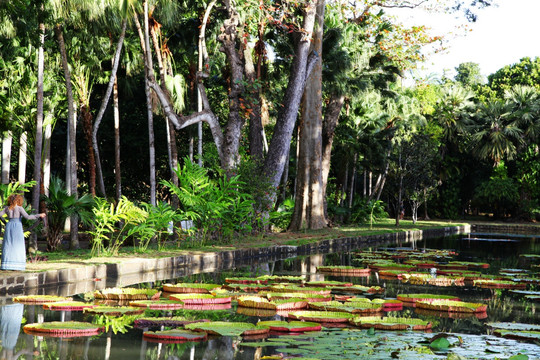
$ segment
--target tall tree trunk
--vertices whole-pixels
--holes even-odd
[[[352,170],[351,178],[349,187],[348,204],[348,208],[351,209],[353,204],[355,185],[355,181],[357,172],[356,169],[356,163],[358,158],[358,154],[355,152],[353,157]]]
[[[113,102],[114,124],[115,153],[115,197],[117,201],[120,201],[122,195],[121,184],[121,168],[120,145],[120,120],[119,107],[118,84],[118,79],[116,76],[113,88]]]
[[[33,176],[36,183],[33,189],[32,200],[32,204],[33,210],[39,212],[41,181],[41,167],[42,153],[43,131],[44,93],[43,89],[44,81],[44,54],[45,32],[45,27],[44,23],[40,23],[38,28],[39,38],[38,58],[37,91],[36,122],[36,132],[34,146],[34,169]],[[33,254],[37,249],[37,235],[33,232],[29,239],[28,251]],[[43,5],[41,5],[40,12],[43,12]]]
[[[116,51],[114,57],[114,62],[106,92],[101,104],[101,106],[95,120],[92,133],[92,142],[94,150],[96,162],[96,166],[99,188],[102,196],[106,197],[106,192],[104,182],[102,169],[97,138],[97,133],[108,103],[110,97],[112,92],[120,60],[120,57],[125,35],[127,24],[127,19],[123,19],[122,28],[117,44]]]
[[[20,136],[19,140],[18,173],[18,182],[23,185],[26,181],[26,174],[27,152],[27,134],[24,130]]]
[[[52,129],[52,125],[50,121],[47,121],[45,127],[43,146],[43,175],[42,180],[43,178],[43,184],[42,188],[45,195],[49,196],[49,189],[51,174],[51,145]]]
[[[2,167],[1,184],[9,184],[10,172],[11,159],[12,145],[12,131],[7,131],[2,141]]]
[[[77,184],[78,186],[77,173],[76,142],[76,129],[73,104],[74,105],[70,70],[68,64],[67,54],[63,34],[62,25],[58,24],[53,28],[58,41],[62,60],[62,66],[64,70],[64,74],[66,86],[66,91],[68,106],[68,130],[70,135],[69,139],[70,154],[69,158],[70,166],[69,168],[70,172],[70,186],[68,193],[78,199]],[[71,216],[70,247],[72,249],[79,249],[78,232],[78,216]]]
[[[93,116],[90,110],[87,105],[83,104],[80,107],[80,115],[82,123],[82,128],[84,136],[86,141],[86,145],[88,160],[88,175],[89,191],[92,196],[96,196],[96,163],[92,137],[93,127]]]
[[[340,113],[344,103],[345,97],[344,95],[339,95],[333,94],[326,108],[325,114],[322,126],[322,183],[324,204],[325,216],[327,217],[327,200],[326,192],[330,168],[331,154],[335,130],[339,120]]]
[[[283,106],[278,116],[269,148],[264,164],[264,171],[270,182],[274,187],[278,186],[287,162],[285,156],[289,151],[291,139],[307,78],[319,58],[318,54],[310,53],[311,34],[313,30],[314,26],[316,11],[316,5],[313,1],[306,5],[302,27],[302,31],[295,34],[297,39],[295,49],[295,54],[291,68],[291,72],[284,98],[282,102]],[[273,194],[272,200],[275,200],[276,194]]]
[[[150,189],[150,203],[155,206],[156,204],[156,181],[155,158],[155,141],[153,123],[153,110],[152,101],[149,84],[148,83],[148,75],[153,67],[152,56],[149,39],[148,5],[148,1],[144,1],[144,46],[143,51],[145,59],[145,90],[147,105],[148,129],[149,143]]]
[[[318,61],[308,79],[304,92],[302,108],[302,120],[300,124],[300,149],[298,161],[297,186],[294,210],[289,228],[296,231],[303,229],[320,229],[328,226],[325,215],[324,206],[323,158],[322,111],[322,61]],[[322,45],[325,4],[324,0],[317,0],[316,18],[311,45],[311,51],[322,54]]]

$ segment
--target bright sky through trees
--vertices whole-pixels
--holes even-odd
[[[432,55],[417,71],[421,76],[435,75],[440,78],[445,72],[447,77],[453,78],[455,74],[455,67],[464,62],[474,62],[479,64],[483,75],[487,76],[504,66],[519,62],[520,59],[527,56],[533,58],[540,55],[540,23],[539,19],[540,9],[540,0],[499,0],[498,5],[477,11],[478,17],[476,22],[467,24],[463,16],[455,14],[428,14],[422,13],[417,10],[399,10],[399,17],[407,24],[424,24],[433,29],[432,34],[437,35],[445,35],[449,41],[445,52]],[[466,30],[459,25],[468,26]]]

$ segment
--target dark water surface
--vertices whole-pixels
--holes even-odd
[[[456,295],[464,301],[488,304],[487,318],[470,317],[458,319],[438,314],[425,314],[410,307],[386,315],[417,318],[434,321],[433,333],[377,331],[371,335],[365,330],[331,329],[297,338],[270,336],[278,340],[285,339],[290,345],[255,347],[243,346],[241,338],[216,337],[200,343],[167,344],[153,343],[143,340],[143,329],[128,327],[126,332],[114,334],[110,331],[94,337],[62,338],[33,336],[23,333],[21,324],[39,322],[76,320],[92,322],[93,316],[77,312],[49,311],[40,306],[9,304],[1,308],[0,318],[2,359],[39,359],[258,359],[266,355],[283,354],[286,358],[300,355],[321,359],[392,359],[507,359],[519,353],[527,354],[529,359],[540,358],[540,345],[497,338],[488,334],[487,322],[515,322],[540,325],[539,303],[528,301],[506,290],[481,289],[470,286],[435,287],[405,284],[396,279],[387,280],[373,274],[368,277],[345,277],[324,275],[316,272],[318,265],[361,265],[357,263],[353,252],[348,253],[320,254],[243,267],[216,273],[201,274],[149,284],[141,284],[142,287],[157,287],[166,282],[192,282],[225,283],[225,278],[243,276],[255,277],[263,274],[282,275],[304,275],[308,281],[339,280],[364,285],[377,285],[385,288],[385,293],[377,297],[394,298],[399,294],[416,293],[449,294]],[[420,249],[452,249],[459,253],[457,260],[490,263],[490,268],[482,272],[496,274],[501,269],[515,269],[530,266],[521,259],[519,254],[540,254],[540,238],[494,234],[472,234],[465,236],[425,240],[401,244],[402,247]],[[283,319],[277,315],[270,317],[258,317],[238,314],[234,302],[231,309],[197,312],[186,310],[148,312],[157,316],[188,315],[214,320],[256,322],[260,320]],[[448,338],[454,346],[442,352],[429,350],[422,342],[441,332],[456,334]],[[537,285],[528,289],[540,291]],[[75,299],[83,299],[82,294]]]

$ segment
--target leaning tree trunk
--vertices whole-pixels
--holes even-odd
[[[289,229],[297,231],[303,229],[320,229],[328,226],[324,209],[323,170],[322,137],[322,60],[316,63],[313,70],[308,79],[304,92],[302,110],[302,120],[300,124],[299,151],[295,205]],[[312,51],[322,54],[322,44],[325,4],[324,0],[317,0],[316,20],[311,44]]]
[[[153,113],[152,102],[149,84],[148,75],[150,73],[150,69],[153,69],[152,56],[149,40],[148,6],[148,1],[144,1],[144,45],[143,49],[145,68],[145,90],[147,106],[148,127],[149,141],[150,190],[150,204],[154,206],[156,205],[156,181],[155,158],[155,143],[153,123]]]
[[[302,30],[295,34],[296,39],[295,54],[291,68],[291,72],[289,80],[282,104],[282,108],[278,116],[269,148],[264,164],[264,172],[268,178],[271,185],[277,188],[280,182],[287,160],[285,157],[289,152],[291,139],[307,78],[311,72],[315,64],[319,59],[319,55],[314,53],[310,53],[311,34],[314,27],[316,11],[316,5],[310,2],[306,7],[302,26]],[[271,202],[274,202],[277,194],[272,194]]]
[[[12,141],[12,135],[11,131],[7,131],[3,139],[2,144],[2,165],[1,184],[9,184],[10,172],[11,157]]]
[[[122,28],[117,44],[116,51],[114,57],[114,61],[107,89],[97,116],[94,123],[92,134],[92,142],[94,150],[96,162],[96,166],[99,188],[102,196],[106,197],[106,193],[103,176],[97,138],[97,133],[111,95],[116,77],[117,71],[119,65],[121,52],[124,40],[127,23],[127,19],[123,19]]]
[[[34,180],[36,183],[33,189],[32,200],[32,206],[34,211],[39,211],[41,183],[41,162],[42,152],[43,130],[44,92],[43,86],[44,84],[44,53],[45,31],[45,27],[44,23],[39,23],[39,34],[38,63],[37,86],[36,126],[36,131],[34,147]],[[37,235],[33,232],[29,239],[29,244],[28,249],[29,253],[34,253],[37,249]],[[43,12],[43,4],[41,10]]]

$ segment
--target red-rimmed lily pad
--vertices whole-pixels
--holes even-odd
[[[163,284],[163,291],[174,293],[196,293],[209,294],[213,290],[217,288],[221,287],[221,285],[215,284],[193,283],[181,283],[177,284]]]
[[[349,313],[343,312],[319,311],[296,311],[294,312],[289,312],[288,317],[292,319],[299,320],[322,323],[345,323],[349,321],[354,315]]]
[[[106,289],[94,291],[94,298],[98,299],[113,300],[119,301],[134,300],[146,300],[150,299],[155,300],[160,299],[161,291],[154,289],[148,289],[126,288],[106,288]]]
[[[332,301],[328,302],[318,302],[309,304],[309,308],[312,310],[326,311],[335,312],[342,312],[349,313],[357,315],[361,315],[374,314],[383,311],[383,308],[382,304],[374,304],[370,302],[350,302],[342,303],[338,301]]]
[[[461,301],[445,300],[438,300],[435,299],[431,300],[416,301],[416,307],[418,308],[430,310],[435,311],[454,312],[477,313],[486,312],[487,308],[487,304],[465,302]]]
[[[383,310],[386,311],[399,311],[403,309],[403,302],[399,300],[395,299],[373,299],[372,302],[374,304],[380,304],[383,306]]]
[[[146,331],[142,334],[145,340],[151,340],[162,343],[181,343],[190,341],[194,342],[199,341],[203,341],[207,339],[207,333],[187,330],[177,329],[171,329],[173,330],[155,331]]]
[[[384,292],[384,288],[379,286],[370,286],[356,285],[352,285],[354,286],[342,287],[332,287],[332,293],[340,293],[361,294],[380,294]]]
[[[164,326],[165,327],[172,327],[174,328],[183,326],[187,324],[201,322],[207,322],[211,320],[205,319],[191,319],[183,317],[178,316],[176,317],[157,317],[159,318],[151,317],[139,318],[134,321],[134,326],[138,328],[147,328]]]
[[[416,269],[416,266],[412,265],[393,263],[395,262],[372,262],[374,263],[369,263],[368,266],[370,269],[378,271],[383,270],[399,270],[404,272],[408,272],[412,271]]]
[[[211,322],[187,324],[185,328],[189,330],[202,331],[206,332],[209,334],[225,336],[249,336],[265,334],[269,333],[269,327],[263,326],[258,326],[250,323],[240,322],[211,321]]]
[[[321,330],[321,326],[318,322],[296,321],[287,322],[285,321],[262,321],[257,324],[260,325],[269,327],[271,331],[286,332],[298,332],[317,331]]]
[[[273,310],[282,310],[303,309],[308,307],[308,303],[305,299],[295,298],[291,298],[276,300],[271,301],[264,297],[251,296],[238,297],[238,305],[242,307],[255,308]]]
[[[263,292],[258,294],[261,296],[265,296],[271,301],[282,300],[294,298],[298,298],[310,302],[324,301],[328,301],[332,300],[332,296],[330,294],[324,295],[304,293],[290,293],[268,292]]]
[[[170,300],[138,300],[136,301],[130,301],[129,304],[130,306],[146,308],[153,310],[175,310],[183,308],[184,303],[178,301]]]
[[[178,301],[183,303],[186,305],[198,305],[221,304],[231,303],[231,296],[217,296],[210,294],[197,293],[199,294],[174,294],[169,296],[169,299],[173,301]]]
[[[185,304],[183,308],[184,310],[205,311],[209,311],[226,310],[232,308],[230,301],[229,303],[215,304],[205,304],[201,305],[191,304]]]
[[[306,286],[311,287],[349,287],[353,285],[353,284],[349,282],[331,281],[311,281],[313,282],[309,282],[305,283]]]
[[[305,280],[305,276],[297,276],[275,275],[263,275],[258,277],[257,278],[257,279],[266,280],[270,282],[277,283],[301,283]]]
[[[313,294],[324,295],[331,295],[331,290],[325,288],[317,287],[306,287],[294,286],[276,285],[270,287],[270,292],[297,293]]]
[[[476,287],[492,289],[526,289],[527,284],[512,281],[496,280],[480,279],[473,282]]]
[[[457,312],[437,311],[419,308],[415,308],[415,313],[419,315],[426,316],[443,318],[456,319],[464,319],[474,317],[478,319],[486,319],[488,316],[486,312],[479,312],[475,313],[469,312]]]
[[[373,328],[383,330],[413,330],[422,331],[431,329],[432,323],[424,320],[413,318],[380,317],[354,317],[348,322],[351,324],[363,328]]]
[[[83,312],[86,313],[97,315],[115,316],[132,315],[142,314],[145,310],[144,308],[124,306],[123,307],[101,306],[96,306],[98,307],[84,309]]]
[[[229,284],[267,284],[269,280],[265,279],[252,278],[242,277],[235,277],[233,278],[227,278],[226,277],[225,282]]]
[[[342,276],[370,276],[371,268],[364,268],[349,266],[321,266],[316,268],[318,272],[334,274]]]
[[[416,294],[398,294],[397,296],[397,300],[403,301],[405,303],[414,303],[418,301],[435,300],[448,300],[459,301],[461,300],[457,297],[453,295],[426,294],[420,293]]]
[[[223,285],[223,288],[232,291],[254,292],[264,291],[265,290],[269,290],[271,285],[263,284],[250,283],[246,284],[236,284],[230,283],[228,284]]]
[[[55,296],[53,295],[26,295],[22,296],[18,296],[13,298],[14,302],[30,304],[40,305],[45,303],[49,303],[63,301],[71,301],[74,299],[70,297]]]
[[[86,322],[80,322],[74,321],[64,322],[54,321],[56,322],[51,322],[28,324],[23,327],[24,332],[33,335],[42,335],[46,334],[50,336],[61,337],[68,337],[91,336],[101,333],[104,329],[104,327]]]
[[[279,313],[275,310],[269,309],[251,308],[239,306],[235,309],[238,314],[249,316],[262,318],[263,317],[273,317],[277,315]]]
[[[58,302],[48,303],[43,304],[43,308],[47,310],[60,311],[82,311],[86,308],[93,308],[97,306],[97,305],[89,303],[85,303],[78,301],[62,301]]]

